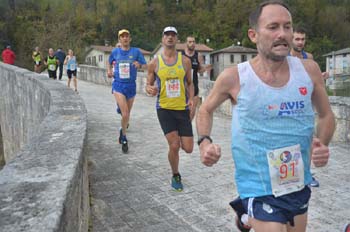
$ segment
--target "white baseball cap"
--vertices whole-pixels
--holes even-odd
[[[167,32],[175,32],[173,33],[177,34],[177,32],[176,28],[172,26],[167,26],[169,27],[165,27],[163,31],[163,35],[164,34]]]

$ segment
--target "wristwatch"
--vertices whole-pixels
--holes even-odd
[[[211,144],[213,141],[209,135],[203,135],[205,136],[200,136],[198,137],[198,141],[197,142],[198,146],[206,139],[210,141]]]

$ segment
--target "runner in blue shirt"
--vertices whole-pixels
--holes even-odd
[[[122,151],[127,154],[128,150],[128,142],[126,136],[126,131],[128,123],[129,123],[130,115],[136,93],[136,87],[137,69],[146,69],[147,67],[146,62],[143,55],[139,49],[134,47],[130,47],[131,39],[130,33],[127,29],[123,29],[118,32],[118,37],[121,47],[118,47],[112,50],[112,52],[109,58],[109,63],[107,73],[108,77],[110,78],[114,77],[114,80],[112,84],[112,92],[114,95],[117,105],[117,112],[122,115],[121,126],[119,133],[119,143],[122,144]]]
[[[236,210],[240,210],[236,223],[241,231],[248,231],[252,228],[256,232],[306,231],[308,206],[311,193],[309,185],[312,179],[310,168],[310,155],[316,167],[326,166],[329,158],[329,150],[328,146],[335,129],[335,121],[324,85],[320,69],[316,62],[310,59],[299,59],[288,55],[293,36],[292,16],[287,6],[280,0],[262,2],[256,10],[250,14],[248,35],[251,41],[256,44],[258,55],[250,60],[224,70],[218,77],[209,95],[202,104],[196,118],[198,142],[202,163],[208,166],[212,166],[219,161],[221,154],[221,148],[219,144],[215,144],[210,136],[212,131],[214,110],[226,100],[232,101],[232,143],[231,148],[235,166],[235,181],[240,199],[230,205]],[[318,115],[316,129],[314,119],[315,115],[314,110]],[[247,213],[246,220],[242,221],[243,213]],[[242,228],[242,223],[247,225]]]

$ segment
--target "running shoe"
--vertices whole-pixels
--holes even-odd
[[[127,153],[128,151],[128,142],[126,136],[122,136],[121,143],[122,145],[122,149],[123,153]]]
[[[311,187],[319,187],[320,186],[319,181],[316,180],[315,177],[312,177],[312,180],[310,184]]]
[[[343,232],[350,232],[350,224],[349,223],[345,225],[344,228]]]
[[[233,201],[229,203],[231,207],[232,207],[236,214],[237,215],[235,219],[236,223],[236,227],[242,232],[248,232],[252,229],[251,228],[250,226],[243,223],[242,220],[242,216],[246,215],[247,217],[247,214],[242,203],[242,201],[239,197],[233,200]]]
[[[174,190],[179,192],[183,191],[183,186],[181,180],[181,175],[179,174],[174,174],[172,178],[171,185]]]

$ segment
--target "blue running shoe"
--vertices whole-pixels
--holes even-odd
[[[128,151],[128,142],[126,136],[122,136],[121,143],[122,145],[122,149],[123,153],[127,153]]]
[[[183,191],[183,186],[181,180],[181,175],[179,174],[174,174],[172,178],[171,185],[173,189],[179,192]]]
[[[320,186],[319,181],[316,180],[315,177],[312,177],[312,180],[310,184],[311,187],[319,187]]]

